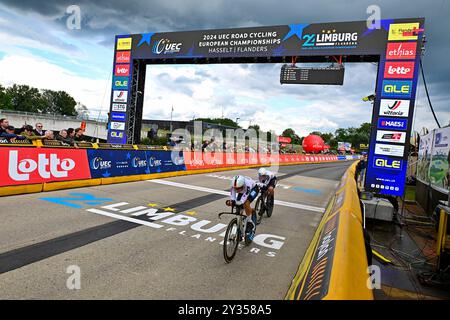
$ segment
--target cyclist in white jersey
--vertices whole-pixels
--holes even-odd
[[[256,182],[250,178],[240,175],[233,177],[231,186],[230,195],[230,199],[226,201],[226,206],[239,205],[243,205],[245,212],[247,216],[246,221],[247,225],[251,228],[247,231],[254,231],[250,233],[250,240],[252,240],[254,236],[254,232],[256,224],[256,216],[254,213],[254,209],[252,209],[251,204],[257,197],[259,192],[259,188]]]

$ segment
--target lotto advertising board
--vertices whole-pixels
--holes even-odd
[[[377,193],[395,196],[403,196],[408,162],[409,143],[412,127],[419,66],[420,51],[424,25],[424,19],[411,20],[413,21],[398,23],[393,21],[387,26],[388,30],[385,53],[380,56],[376,94],[377,99],[375,100],[372,121],[372,132],[370,140],[368,163],[365,185],[365,189]]]
[[[32,184],[61,181],[78,180],[91,178],[89,167],[86,155],[86,150],[69,149],[37,148],[5,148],[0,148],[0,186],[6,186]]]

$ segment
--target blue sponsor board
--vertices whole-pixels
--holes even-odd
[[[111,120],[118,121],[126,121],[126,114],[124,113],[120,113],[112,112],[111,115]]]
[[[146,151],[148,161],[148,165],[150,169],[150,173],[172,172],[175,171],[185,171],[186,167],[184,163],[184,157],[182,152],[177,153],[169,151]]]
[[[172,156],[170,151],[151,151],[129,150],[94,150],[88,150],[88,159],[92,178],[100,178],[126,176],[155,173],[163,172],[182,171],[186,170],[182,154],[177,155],[172,162]]]
[[[379,157],[373,155],[369,161],[369,170],[367,170],[366,177],[365,186],[378,193],[383,194],[397,196],[402,196],[404,192],[405,181],[406,179],[407,162],[404,160],[393,159],[388,157]]]
[[[403,130],[407,130],[408,121],[407,119],[393,118],[388,118],[380,117],[378,120],[378,129],[384,129]]]
[[[342,160],[346,160],[347,159],[346,156],[339,155],[338,154],[337,159],[341,161]]]
[[[113,79],[113,89],[116,90],[127,90],[129,86],[129,77],[118,76],[114,76]]]
[[[109,130],[108,137],[108,143],[117,144],[126,144],[126,136],[125,131],[113,130]]]
[[[411,97],[412,89],[412,81],[398,80],[383,80],[382,85],[382,96],[385,97],[394,97],[409,98]]]

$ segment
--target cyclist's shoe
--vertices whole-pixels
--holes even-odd
[[[255,231],[253,230],[247,234],[247,237],[249,241],[253,241],[255,235]]]
[[[253,221],[249,220],[247,222],[246,229],[246,233],[249,233],[254,231],[255,227],[255,223]]]

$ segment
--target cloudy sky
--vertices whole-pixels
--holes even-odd
[[[427,41],[423,63],[431,100],[441,124],[448,124],[450,120],[450,61],[448,57],[450,50],[450,0],[409,1],[319,0],[311,1],[227,0],[147,0],[57,1],[0,0],[0,84],[8,86],[14,83],[31,85],[40,88],[67,91],[78,101],[86,105],[94,117],[105,116],[109,108],[114,42],[114,35],[121,34],[290,24],[365,20],[368,16],[367,7],[374,4],[380,6],[382,19],[395,18],[424,17]],[[371,122],[371,105],[360,100],[374,91],[377,66],[373,64],[347,64],[344,86],[321,86],[279,85],[280,64],[261,64],[256,65],[212,65],[148,66],[147,73],[144,112],[144,119],[169,119],[172,105],[174,109],[173,119],[188,120],[194,117],[221,117],[222,111],[227,118],[239,118],[242,126],[257,123],[265,130],[275,130],[279,135],[286,127],[291,127],[302,136],[312,131],[333,132],[339,127],[359,126],[363,122]],[[423,85],[421,81],[416,103],[415,130],[419,131],[423,126],[433,129],[436,125],[430,112]],[[80,6],[82,21],[80,30],[67,29],[67,8],[71,5]]]

